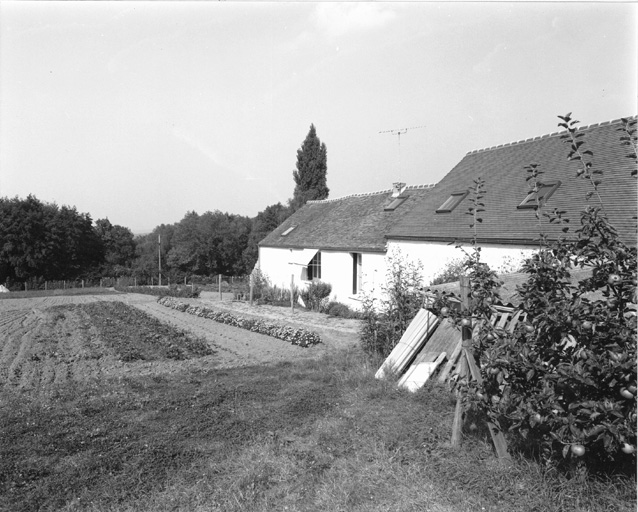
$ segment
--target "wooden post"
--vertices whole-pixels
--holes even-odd
[[[24,284],[25,288],[25,291],[28,291],[28,286],[26,280]]]
[[[461,330],[462,338],[461,344],[462,346],[460,357],[461,368],[459,378],[469,378],[467,353],[467,349],[471,347],[472,331],[471,326],[462,326]],[[459,447],[461,443],[462,427],[463,420],[462,399],[461,394],[458,392],[452,431],[451,443],[453,447]],[[460,280],[461,313],[465,313],[470,310],[469,294],[470,288],[468,276],[461,275]]]
[[[45,281],[45,291],[47,291],[48,287],[48,283],[49,282]]]
[[[253,306],[254,288],[253,278],[252,273],[249,278],[249,298],[250,306]]]
[[[291,303],[291,310],[293,314],[294,312],[294,274],[295,273],[291,274],[290,297]]]
[[[160,287],[161,285],[161,234],[159,234],[158,237],[158,281]]]
[[[219,300],[222,301],[222,274],[219,274],[218,284],[219,294]]]

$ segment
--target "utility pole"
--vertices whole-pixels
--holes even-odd
[[[159,283],[160,288],[161,286],[161,234],[159,234],[158,237],[158,257]]]

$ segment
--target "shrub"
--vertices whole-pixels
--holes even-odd
[[[361,318],[361,314],[358,312],[353,310],[345,304],[336,301],[332,301],[327,303],[325,307],[325,312],[330,316],[343,318],[348,319],[352,319]]]
[[[268,286],[262,290],[261,295],[257,302],[260,304],[266,304],[276,306],[289,307],[291,303],[290,294],[291,293],[289,288],[281,288],[275,285]],[[297,287],[294,287],[293,292],[293,301],[297,303],[299,296],[299,291]]]
[[[369,297],[364,297],[362,317],[364,321],[360,335],[360,339],[365,352],[386,357],[396,345],[411,322],[423,305],[425,296],[422,284],[422,274],[423,268],[421,262],[406,261],[398,250],[389,257],[386,278],[386,283],[383,287],[383,298],[377,307],[376,300]]]
[[[256,300],[261,299],[263,295],[265,290],[270,286],[270,282],[267,275],[258,268],[254,268],[251,274],[250,278],[252,282],[253,290],[253,298]]]
[[[433,277],[430,283],[431,286],[458,281],[463,273],[465,267],[463,259],[455,259],[446,263],[442,270]]]
[[[332,291],[332,286],[328,283],[318,280],[313,280],[308,286],[300,291],[300,295],[306,307],[312,311],[323,312],[328,301],[328,297]]]

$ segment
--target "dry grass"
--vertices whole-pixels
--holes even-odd
[[[480,436],[466,438],[460,451],[448,445],[455,402],[446,390],[433,386],[413,394],[397,390],[393,383],[373,379],[377,363],[371,363],[354,349],[319,360],[230,370],[203,369],[114,379],[58,389],[52,398],[40,398],[5,389],[0,396],[0,509],[10,511],[53,510],[76,511],[306,511],[425,511],[442,512],[485,511],[635,511],[636,485],[632,478],[605,482],[590,480],[575,481],[548,474],[537,465],[517,458],[509,468],[497,463],[489,443]],[[99,318],[99,309],[90,313]]]

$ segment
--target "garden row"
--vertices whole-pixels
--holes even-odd
[[[237,327],[283,340],[302,347],[306,347],[321,343],[321,337],[313,332],[303,329],[297,329],[287,326],[278,325],[260,320],[239,317],[229,313],[215,310],[199,305],[192,305],[179,301],[172,297],[166,296],[158,299],[158,303],[162,305],[179,311],[213,320],[217,322]]]

